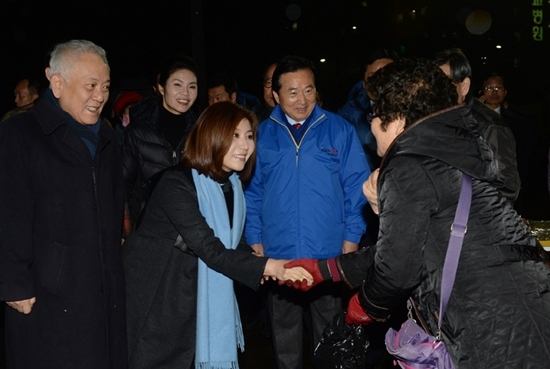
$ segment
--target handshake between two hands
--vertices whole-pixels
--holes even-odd
[[[278,280],[279,285],[285,285],[306,291],[321,281],[315,279],[311,272],[306,268],[301,265],[291,265],[289,264],[295,261],[273,259],[269,258],[267,263],[261,283],[270,279],[274,280]],[[316,259],[310,261],[317,263]]]
[[[340,281],[340,275],[335,265],[334,258],[321,262],[326,263],[326,271],[322,273],[318,260],[308,259],[298,259],[293,261],[276,260],[277,263],[283,262],[282,266],[284,270],[277,270],[277,277],[279,285],[286,285],[303,291],[307,291],[316,285],[326,280]],[[374,322],[363,309],[359,301],[357,292],[351,299],[348,305],[347,312],[345,318],[346,323],[352,325],[366,325]]]

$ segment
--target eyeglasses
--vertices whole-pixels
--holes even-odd
[[[504,90],[504,87],[502,86],[487,86],[483,88],[485,89],[485,90],[489,92],[496,91],[494,92],[498,92],[500,90]]]
[[[367,118],[367,122],[371,125],[373,120],[379,116],[373,113],[368,113],[366,117]]]
[[[264,87],[267,88],[271,88],[272,86],[272,79],[266,79],[263,84]]]

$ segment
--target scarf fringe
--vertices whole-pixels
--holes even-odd
[[[230,362],[208,362],[196,363],[195,368],[198,369],[239,369],[238,362],[232,361],[228,361]]]
[[[240,315],[238,318],[238,322],[239,322],[236,326],[236,337],[237,345],[241,352],[243,352],[245,351],[244,340],[244,336],[242,328],[242,325],[240,321]],[[237,314],[238,312],[238,307],[237,309]]]

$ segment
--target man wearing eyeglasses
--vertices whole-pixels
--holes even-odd
[[[264,100],[261,104],[260,110],[257,114],[259,122],[262,122],[269,118],[272,111],[276,104],[273,96],[272,85],[272,77],[275,69],[278,63],[272,62],[265,69],[263,75],[263,100]]]
[[[482,96],[480,97],[480,101],[484,102],[485,104],[496,112],[501,114],[501,105],[503,104],[507,94],[507,91],[504,85],[504,81],[500,76],[494,75],[485,80],[483,84]]]

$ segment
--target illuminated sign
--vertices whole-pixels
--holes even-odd
[[[544,30],[543,22],[544,18],[543,17],[543,0],[532,0],[532,9],[531,7],[533,24],[532,31],[532,36],[534,41],[543,41],[543,28]],[[550,0],[549,1],[550,4]]]

